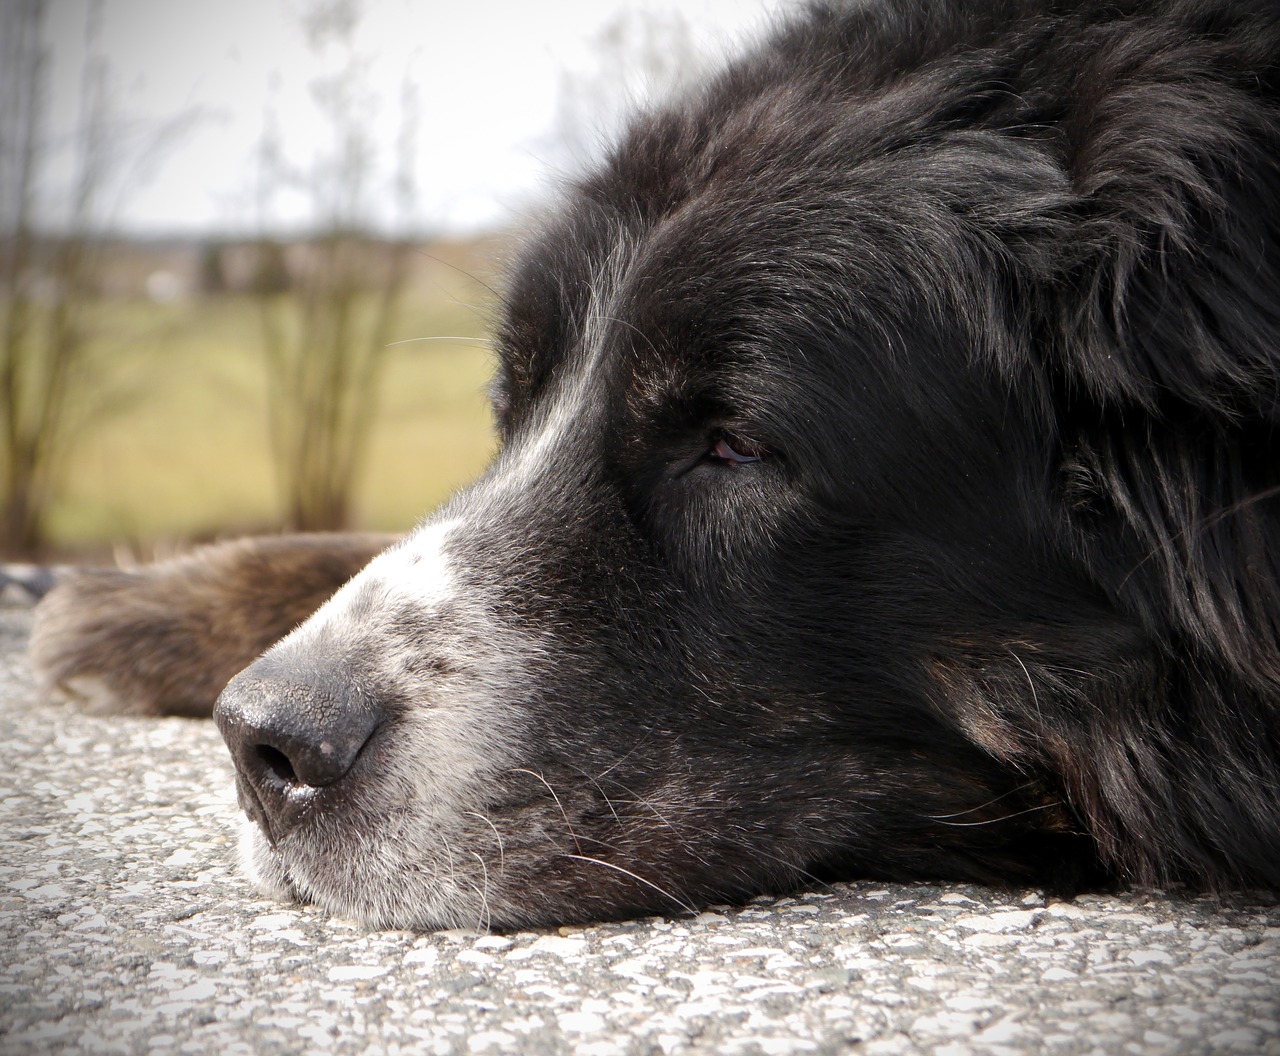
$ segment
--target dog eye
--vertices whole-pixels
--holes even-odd
[[[731,434],[722,434],[718,438],[707,456],[713,460],[732,465],[737,465],[762,461],[769,456],[769,450],[762,445],[745,437]]]

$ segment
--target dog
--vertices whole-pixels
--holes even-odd
[[[263,889],[381,927],[533,926],[673,912],[841,879],[939,879],[1075,890],[1100,884],[1280,887],[1280,13],[1271,0],[870,0],[808,9],[687,97],[638,118],[607,158],[574,185],[513,267],[497,332],[499,453],[485,474],[406,537],[286,537],[224,544],[139,571],[87,570],[65,578],[41,604],[31,654],[46,688],[120,706],[214,716],[235,762],[249,870]]]

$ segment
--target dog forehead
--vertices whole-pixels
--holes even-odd
[[[641,424],[658,416],[713,419],[725,411],[770,416],[829,399],[858,432],[881,428],[873,419],[905,407],[907,419],[924,422],[969,415],[973,359],[999,335],[998,301],[987,295],[978,260],[998,233],[983,227],[984,210],[954,207],[982,196],[989,206],[1033,177],[1002,183],[1010,145],[989,135],[940,136],[910,149],[878,153],[834,125],[859,110],[859,100],[837,93],[811,122],[825,135],[805,138],[779,120],[772,129],[721,113],[717,143],[692,146],[673,132],[664,138],[676,144],[660,155],[647,150],[664,137],[657,129],[698,120],[681,113],[659,115],[578,186],[515,272],[499,345],[503,362],[501,394],[515,404],[546,404],[550,379],[592,373],[608,395],[585,404],[597,417],[622,412]],[[863,126],[891,120],[878,111]]]

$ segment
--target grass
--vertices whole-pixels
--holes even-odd
[[[93,329],[97,336],[82,379],[83,399],[76,411],[77,437],[50,520],[51,541],[57,548],[84,551],[125,541],[146,550],[166,541],[280,527],[281,511],[267,438],[264,375],[254,302],[243,296],[155,305],[139,300],[98,305]],[[387,360],[368,459],[356,493],[356,528],[403,531],[484,467],[493,451],[492,424],[485,393],[493,362],[484,338],[491,294],[467,274],[477,263],[425,257],[411,293],[407,295]]]

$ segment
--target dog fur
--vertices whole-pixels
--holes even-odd
[[[503,444],[490,470],[273,646],[376,549],[368,540],[279,539],[224,547],[150,569],[72,576],[45,601],[31,648],[46,684],[156,711],[206,712],[227,677],[216,715],[238,767],[248,865],[266,888],[380,925],[537,924],[679,909],[837,878],[945,878],[1072,887],[1098,882],[1280,887],[1280,14],[1271,0],[873,0],[810,10],[686,99],[639,119],[605,161],[572,189],[514,268],[506,294],[495,401]]]

